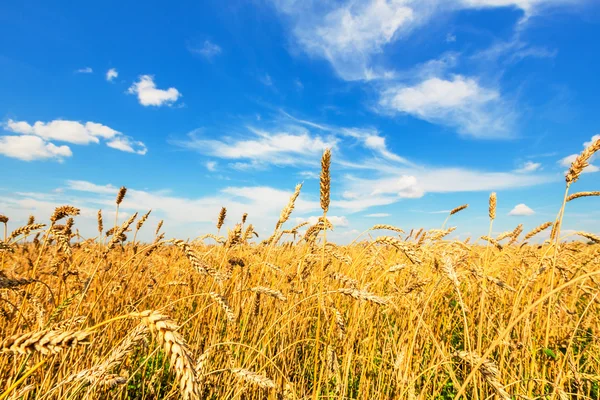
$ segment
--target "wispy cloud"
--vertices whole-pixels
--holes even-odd
[[[373,214],[369,214],[365,215],[365,217],[374,218],[380,218],[389,217],[392,215],[388,213],[371,213]]]
[[[210,60],[222,53],[222,48],[218,45],[207,39],[199,45],[188,44],[188,50],[192,53],[197,54],[209,60]]]
[[[51,141],[64,142],[77,145],[99,144],[103,140],[108,147],[123,151],[145,155],[147,149],[142,142],[134,140],[120,132],[100,123],[90,122],[82,123],[78,121],[62,120],[55,120],[48,122],[37,121],[32,125],[25,121],[9,120],[3,127],[7,131],[23,135],[21,136],[5,136],[1,137],[6,147],[4,155],[29,161],[37,159],[47,159],[52,158],[61,160],[73,154],[68,146],[56,146]],[[30,150],[30,155],[24,154]]]
[[[136,82],[128,89],[128,93],[137,95],[140,104],[144,106],[154,106],[171,105],[177,101],[181,97],[181,93],[176,88],[172,87],[165,90],[157,88],[152,75],[142,75],[137,82]]]
[[[530,161],[526,161],[522,166],[514,171],[514,172],[519,173],[528,173],[537,171],[541,169],[542,164]]]
[[[444,168],[423,166],[415,168],[396,168],[378,169],[373,165],[376,176],[367,178],[362,178],[350,175],[344,177],[344,199],[332,202],[334,206],[353,211],[359,211],[375,206],[392,204],[402,200],[419,198],[428,193],[445,193],[489,191],[527,187],[549,182],[556,179],[554,175],[522,174],[507,172],[486,172],[461,168]]]
[[[326,59],[331,65],[338,76],[345,80],[361,80],[386,79],[394,77],[395,73],[376,61],[377,56],[385,52],[387,46],[402,39],[406,39],[413,30],[435,19],[436,16],[466,9],[476,9],[510,7],[521,9],[524,13],[521,23],[525,22],[530,16],[536,14],[549,7],[583,2],[579,0],[455,0],[427,2],[417,2],[386,0],[347,1],[335,2],[315,2],[296,0],[271,0],[279,12],[286,15],[291,22],[290,29],[297,44],[309,56]],[[522,53],[516,57],[525,56],[526,49],[514,43],[515,51]],[[446,37],[449,42],[455,41],[455,36],[451,34]]]
[[[272,79],[270,75],[268,74],[264,74],[259,77],[259,81],[264,85],[270,87],[274,87],[274,84]]]
[[[289,1],[276,0],[274,3],[279,11],[291,17],[293,21],[292,31],[297,42],[308,55],[327,59],[340,77],[346,80],[368,80],[386,76],[386,71],[372,66],[370,61],[372,56],[382,51],[383,47],[394,40],[398,31],[412,25],[418,18],[413,9],[404,2],[379,0],[358,2],[348,2],[333,6],[329,3],[324,3],[319,7],[312,8],[313,2]]]
[[[82,74],[89,74],[93,73],[93,69],[90,67],[85,67],[83,68],[82,68],[75,70],[75,73]]]
[[[341,216],[327,215],[327,219],[336,227],[345,227],[349,226],[349,222],[346,216]],[[311,216],[306,218],[304,217],[295,217],[296,224],[301,224],[299,223],[307,222],[311,225],[316,224],[319,220],[319,216]]]
[[[238,167],[247,167],[273,164],[280,165],[312,164],[319,158],[324,149],[334,147],[338,140],[330,136],[311,135],[308,130],[297,127],[292,127],[287,131],[280,130],[275,132],[248,127],[249,135],[237,138],[227,138],[219,140],[206,137],[199,129],[188,134],[188,140],[171,140],[172,144],[210,156],[230,160],[244,160]]]
[[[307,179],[319,179],[320,176],[318,172],[310,171],[301,171],[297,174],[301,177]]]

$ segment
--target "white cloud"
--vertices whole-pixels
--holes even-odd
[[[452,43],[456,42],[456,35],[452,33],[448,33],[446,36],[446,39],[445,39],[447,43]]]
[[[106,80],[109,82],[111,82],[118,77],[118,71],[114,68],[112,68],[108,70],[106,74]]]
[[[535,214],[534,210],[522,203],[517,205],[507,214],[510,216],[529,216]]]
[[[380,135],[378,131],[371,129],[362,129],[352,128],[350,129],[346,128],[341,130],[341,134],[353,137],[361,141],[366,148],[374,151],[383,157],[389,160],[409,165],[411,164],[408,160],[403,157],[401,157],[389,150],[386,143],[386,138]]]
[[[135,141],[128,137],[124,136],[119,136],[107,142],[107,146],[112,148],[126,152],[133,153],[141,155],[145,155],[147,153],[147,149],[143,142]]]
[[[555,5],[576,3],[579,1],[573,0],[459,0],[458,4],[466,8],[485,8],[508,7],[518,8],[524,11],[526,15],[532,14],[536,8],[541,8]]]
[[[376,172],[377,176],[370,178],[360,178],[352,176],[346,176],[342,182],[344,189],[343,200],[333,200],[333,206],[353,211],[359,211],[375,206],[392,204],[404,199],[420,198],[427,193],[452,193],[457,192],[494,191],[504,189],[532,186],[554,180],[556,177],[550,175],[522,174],[503,172],[485,172],[460,168],[438,168],[423,166],[412,168],[390,168],[386,169],[379,163],[366,166]]]
[[[476,9],[504,7],[514,7],[524,11],[524,17],[521,22],[545,7],[560,5],[569,5],[582,2],[581,0],[442,0],[426,1],[394,0],[349,0],[333,2],[327,1],[320,2],[297,0],[271,0],[280,13],[287,15],[296,42],[304,52],[310,56],[322,58],[328,61],[338,75],[345,80],[366,80],[395,77],[395,73],[386,69],[381,62],[379,55],[385,52],[386,47],[398,40],[405,38],[416,28],[435,19],[437,15],[465,9]],[[456,38],[450,33],[446,40],[452,42]]]
[[[19,136],[0,136],[0,153],[8,157],[15,158],[26,161],[49,159],[54,159],[60,161],[67,157],[73,156],[69,147],[65,145],[59,146],[45,142],[41,137],[26,135]]]
[[[365,217],[374,218],[380,218],[389,217],[392,215],[388,213],[372,213],[374,214],[369,214],[365,215]]]
[[[222,53],[222,48],[218,45],[214,43],[209,40],[205,40],[200,46],[194,46],[188,45],[188,50],[193,53],[198,54],[204,57],[209,60]]]
[[[216,171],[217,163],[218,162],[212,161],[207,161],[205,164],[207,170],[212,172]]]
[[[339,216],[327,215],[327,219],[336,227],[348,227],[349,223],[348,219],[344,216]],[[319,220],[319,216],[311,216],[307,218],[299,217],[295,217],[296,224],[301,224],[299,223],[307,222],[311,225],[316,224]]]
[[[310,171],[301,171],[297,174],[300,176],[306,179],[318,179],[320,178],[320,174],[316,172]]]
[[[522,166],[514,171],[514,172],[519,173],[527,173],[534,172],[541,169],[541,163],[538,163],[530,161],[526,161]]]
[[[273,1],[280,11],[292,17],[294,25],[293,31],[297,41],[307,54],[327,59],[340,77],[346,80],[367,80],[387,75],[385,71],[373,69],[370,64],[370,57],[381,52],[384,46],[392,42],[399,31],[411,25],[416,19],[413,9],[404,1],[371,0],[360,2],[347,2],[336,7],[329,7],[328,3],[319,4],[318,9],[311,9],[313,2],[287,1]]]
[[[508,109],[504,106],[499,94],[496,90],[482,87],[475,79],[458,75],[454,75],[451,80],[436,78],[429,78],[413,86],[399,85],[383,90],[379,102],[379,107],[382,112],[409,114],[420,119],[457,128],[460,133],[476,137],[494,137],[510,135],[509,128],[514,117]]]
[[[312,136],[306,129],[294,129],[290,132],[270,132],[253,128],[248,128],[254,136],[239,138],[228,138],[224,140],[208,139],[201,137],[199,131],[190,132],[188,141],[170,141],[175,145],[197,151],[203,154],[215,157],[233,160],[250,160],[250,163],[243,162],[238,165],[239,169],[251,167],[259,167],[264,164],[273,164],[284,165],[316,163],[324,149],[335,147],[337,140],[331,137]]]
[[[77,73],[88,74],[93,73],[93,69],[90,67],[86,67],[78,69],[74,72]]]
[[[123,151],[131,152],[139,154],[146,154],[146,148],[142,142],[132,140],[120,132],[100,123],[90,122],[82,123],[78,121],[62,120],[55,120],[48,122],[37,121],[32,125],[25,121],[20,121],[8,120],[4,127],[7,131],[24,135],[24,137],[35,137],[40,140],[35,141],[30,139],[19,139],[21,143],[26,143],[37,148],[39,154],[51,154],[39,151],[42,147],[46,149],[52,149],[63,157],[67,155],[64,149],[69,149],[68,156],[72,155],[70,149],[66,146],[56,146],[49,141],[54,141],[65,142],[80,145],[95,144],[100,143],[101,139],[106,141],[107,146]],[[18,139],[9,139],[14,143]],[[43,141],[44,145],[39,145]],[[137,147],[134,151],[133,147]]]
[[[100,185],[94,184],[90,182],[78,180],[69,180],[65,183],[67,183],[68,188],[72,190],[86,192],[104,194],[115,194],[118,192],[119,188],[112,185]]]
[[[19,121],[7,120],[6,129],[12,132],[37,136],[47,140],[54,140],[77,144],[99,143],[99,138],[103,138],[107,139],[120,135],[120,132],[101,124],[93,122],[88,122],[84,124],[77,121],[63,120],[54,120],[47,123],[38,121],[31,125],[25,121]]]
[[[498,42],[486,49],[475,53],[470,58],[475,61],[485,61],[492,64],[504,63],[505,64],[512,64],[529,57],[536,58],[553,58],[557,55],[557,51],[542,47],[537,47],[531,46],[527,43],[522,41],[517,32],[511,40]]]
[[[165,90],[161,89],[157,89],[154,81],[154,77],[150,75],[143,75],[139,77],[139,81],[134,83],[128,90],[128,93],[132,94],[136,94],[141,105],[146,106],[154,106],[171,105],[177,101],[181,97],[181,93],[176,88],[172,87]]]

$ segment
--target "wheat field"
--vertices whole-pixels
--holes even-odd
[[[0,246],[3,267],[0,273],[0,399],[203,399],[495,399],[600,399],[600,359],[599,322],[600,238],[590,233],[578,232],[578,240],[568,240],[560,231],[564,209],[579,197],[596,196],[600,193],[571,191],[591,156],[600,148],[600,139],[578,156],[566,175],[565,197],[556,219],[525,233],[521,224],[511,231],[492,237],[497,201],[495,192],[489,196],[489,235],[470,242],[447,239],[454,229],[451,218],[469,205],[453,208],[440,230],[404,229],[389,225],[376,225],[349,245],[339,246],[327,241],[327,232],[333,227],[327,218],[330,200],[330,150],[323,154],[320,185],[323,215],[315,225],[286,227],[302,188],[299,184],[269,238],[258,238],[245,213],[241,221],[228,221],[226,208],[222,208],[215,231],[190,241],[168,238],[161,228],[145,225],[149,212],[118,221],[118,207],[128,198],[124,187],[116,195],[116,222],[103,221],[102,211],[98,212],[98,236],[86,239],[73,232],[79,210],[73,206],[59,206],[47,222],[39,223],[32,216],[28,224],[10,232],[6,229],[10,216],[0,216],[6,230]],[[152,243],[140,243],[135,237],[142,228],[156,232]]]

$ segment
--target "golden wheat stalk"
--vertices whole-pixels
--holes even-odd
[[[229,303],[225,297],[215,292],[211,292],[209,293],[208,293],[213,300],[222,308],[226,315],[228,322],[232,324],[235,324],[236,320],[235,314]]]
[[[21,236],[26,236],[30,234],[31,232],[45,227],[47,225],[43,224],[29,224],[24,226],[23,226],[16,229],[12,232],[11,233],[7,239],[7,243],[8,242],[17,237],[23,235]]]
[[[253,292],[260,294],[264,294],[277,299],[284,302],[288,300],[287,299],[283,294],[281,291],[274,289],[262,286],[257,286],[250,289]]]
[[[600,196],[600,191],[586,191],[584,192],[580,192],[574,193],[568,196],[566,200],[568,202],[578,198],[585,197],[596,196]]]
[[[273,389],[276,385],[274,381],[269,378],[265,376],[246,369],[240,368],[233,368],[229,371],[237,378],[243,381],[251,384],[256,385],[264,389]]]
[[[323,154],[321,161],[320,188],[320,204],[323,211],[326,214],[329,208],[330,200],[330,190],[331,178],[330,173],[331,157],[331,153],[330,149],[326,149]]]
[[[495,192],[490,193],[489,202],[489,219],[493,221],[496,217],[496,216],[497,196]]]
[[[187,258],[194,269],[201,274],[205,275],[209,275],[216,276],[216,270],[215,270],[202,261],[195,251],[193,251],[189,244],[181,240],[177,239],[172,242],[182,250]]]
[[[0,352],[9,353],[17,353],[24,354],[38,352],[45,354],[55,354],[67,348],[76,346],[81,343],[87,343],[83,341],[93,332],[85,331],[66,331],[45,329],[45,330],[30,332],[18,335],[14,335],[4,340],[0,345]]]
[[[159,344],[163,346],[166,355],[170,360],[170,366],[175,372],[179,380],[181,393],[184,399],[196,399],[200,397],[196,371],[191,352],[187,343],[182,335],[178,331],[179,327],[176,322],[169,317],[157,311],[147,310],[142,312],[129,314],[133,317],[140,318],[142,323],[150,329],[156,336]]]
[[[288,220],[294,208],[297,199],[300,193],[302,187],[302,183],[296,185],[295,190],[289,200],[288,204],[282,210],[278,221],[275,228],[276,231],[280,229],[283,224]]]
[[[593,142],[581,153],[580,153],[572,163],[565,177],[567,184],[575,183],[585,168],[589,166],[589,160],[596,151],[600,150],[600,138]]]
[[[136,227],[136,231],[139,231],[148,218],[152,210],[150,210],[145,214],[143,215],[137,223]]]
[[[224,223],[226,217],[227,211],[228,210],[224,207],[222,207],[219,214],[216,226],[218,230],[220,230]]]
[[[347,286],[349,286],[353,288],[356,288],[359,284],[358,280],[355,279],[341,273],[337,272],[334,272],[330,274],[331,278],[338,281]]]
[[[474,352],[458,351],[454,355],[468,362],[472,366],[481,364],[479,368],[479,371],[487,382],[493,387],[499,397],[505,400],[511,400],[512,398],[506,391],[499,380],[500,373],[496,364],[494,361],[487,359],[481,359],[483,358]]]
[[[509,246],[517,242],[518,238],[523,231],[523,224],[519,224],[514,230],[511,235],[511,238],[509,242],[508,243]]]
[[[482,236],[480,238],[488,242],[493,245],[499,250],[501,251],[503,248],[503,247],[497,240],[486,235]]]
[[[422,260],[419,257],[414,249],[409,244],[398,239],[394,237],[388,236],[382,236],[377,238],[376,238],[375,242],[389,245],[393,246],[402,251],[413,264],[421,264]]]
[[[64,205],[66,206],[60,206],[55,208],[55,210],[50,219],[53,225],[54,225],[55,222],[68,216],[75,216],[80,214],[80,209],[77,208],[69,205]]]
[[[579,231],[574,233],[577,235],[582,236],[594,242],[595,243],[600,243],[600,236],[598,236],[594,234],[586,232]]]
[[[449,214],[450,216],[455,214],[467,208],[468,208],[469,204],[464,204],[462,205],[457,207],[451,210]]]
[[[385,305],[389,303],[389,298],[380,297],[370,292],[365,291],[354,288],[339,288],[337,292],[353,298],[359,300],[363,300],[371,302],[378,305]]]
[[[404,233],[404,230],[401,229],[392,225],[382,224],[377,224],[370,228],[370,230],[389,230],[394,231],[400,233]]]
[[[550,227],[553,223],[554,222],[546,222],[538,226],[525,235],[525,236],[523,240],[526,241],[533,237],[534,236]]]

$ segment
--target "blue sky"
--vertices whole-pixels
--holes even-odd
[[[228,207],[230,227],[246,212],[261,235],[268,235],[297,183],[305,183],[290,224],[319,215],[318,188],[319,159],[324,148],[333,148],[331,220],[337,226],[331,237],[345,243],[377,222],[406,228],[439,228],[445,217],[444,212],[466,202],[471,206],[451,219],[459,238],[487,234],[487,199],[491,190],[498,193],[498,217],[494,231],[506,231],[523,222],[526,230],[554,218],[562,200],[565,170],[573,156],[600,132],[600,81],[596,76],[600,58],[600,6],[592,0],[386,0],[342,1],[256,0],[252,1],[156,2],[134,3],[112,2],[5,2],[0,5],[0,168],[5,171],[0,189],[0,213],[10,216],[13,228],[22,225],[30,213],[47,220],[54,206],[67,203],[83,208],[77,224],[83,235],[95,235],[95,212],[101,207],[109,217],[119,185],[130,188],[121,216],[153,208],[150,224],[164,218],[167,235],[187,238],[213,231],[220,206]],[[570,203],[564,227],[597,232],[600,215],[593,198]],[[598,190],[600,160],[589,167],[572,190]]]

